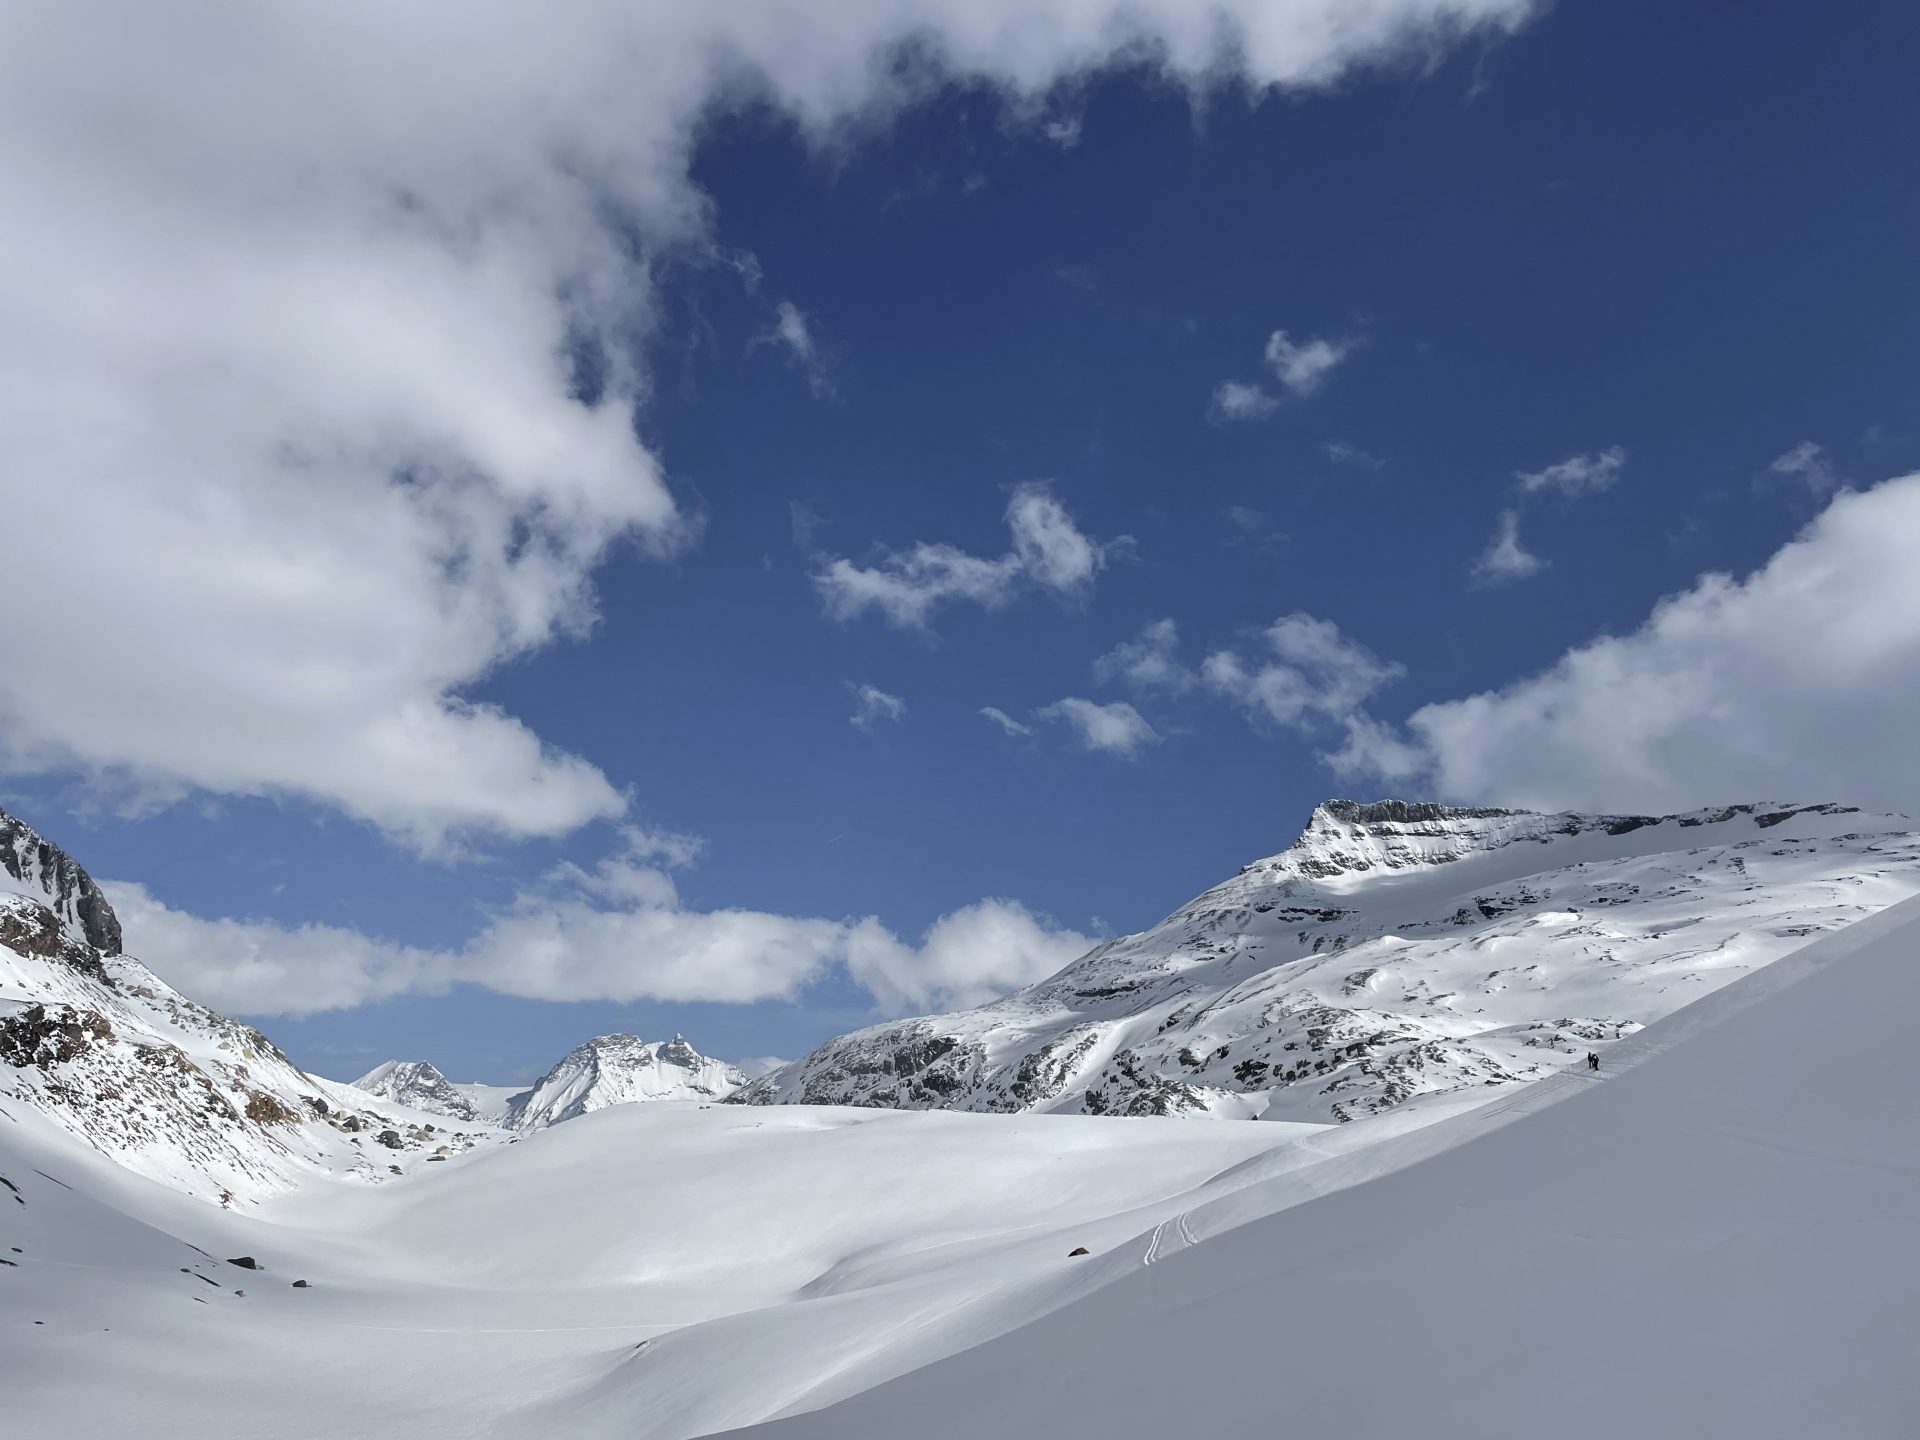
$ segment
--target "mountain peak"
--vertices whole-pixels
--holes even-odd
[[[120,923],[101,889],[76,861],[19,819],[0,810],[0,869],[23,893],[45,905],[83,941],[109,957],[122,953],[123,938]]]
[[[668,1042],[647,1042],[628,1032],[614,1032],[593,1037],[574,1048],[530,1090],[512,1099],[505,1124],[516,1129],[541,1128],[616,1104],[662,1100],[712,1100],[724,1097],[747,1083],[745,1074],[730,1064],[703,1056],[680,1033]]]

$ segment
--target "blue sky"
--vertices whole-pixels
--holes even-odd
[[[1291,837],[1320,798],[1384,793],[1624,811],[1779,795],[1897,807],[1920,799],[1897,765],[1920,695],[1920,623],[1898,557],[1920,542],[1910,490],[1884,483],[1920,466],[1920,191],[1915,19],[1895,4],[1683,13],[1647,4],[1485,7],[1497,22],[1361,69],[1335,49],[1330,87],[1272,82],[1258,61],[1195,97],[1170,61],[1094,67],[1056,56],[993,56],[885,103],[776,78],[758,99],[710,98],[665,201],[645,197],[567,311],[572,402],[628,417],[676,512],[668,526],[635,501],[579,539],[555,495],[505,515],[507,569],[551,544],[559,598],[516,633],[517,577],[484,595],[504,616],[484,651],[429,665],[442,704],[492,707],[605,781],[569,772],[510,807],[493,758],[449,767],[448,794],[410,800],[414,760],[364,786],[319,758],[338,726],[275,745],[171,694],[204,663],[181,625],[178,663],[76,680],[104,626],[150,609],[173,573],[235,564],[215,533],[87,623],[55,657],[23,650],[0,692],[5,805],[69,846],[96,874],[133,885],[129,943],[192,993],[260,1018],[300,1063],[345,1077],[395,1054],[433,1059],[456,1078],[524,1080],[597,1030],[683,1031],[712,1054],[788,1055],[885,1013],[974,1000],[1057,966],[1087,938],[1137,928]],[[402,418],[489,401],[487,385],[409,372],[384,392]],[[263,294],[298,282],[267,200],[236,244],[260,253]],[[377,608],[315,684],[356,714],[359,646],[385,644]],[[84,527],[26,616],[102,579]],[[142,499],[196,526],[201,493],[171,471],[138,476]],[[91,724],[103,706],[205,738],[162,748]],[[272,635],[201,685],[243,692],[280,658]],[[234,484],[295,507],[324,474],[301,468]],[[322,607],[370,580],[348,560],[287,602]],[[732,909],[771,918],[709,951],[702,916]],[[452,299],[482,309],[498,292],[467,254]],[[933,596],[927,563],[951,578],[966,556],[974,598]],[[153,374],[100,371],[102,393],[155,394]],[[388,457],[369,494],[425,483]],[[3,483],[58,487],[70,450],[50,449],[47,472]],[[473,552],[435,562],[456,599]],[[1729,595],[1697,577],[1763,573]],[[1690,597],[1664,628],[1647,617],[1672,594]],[[464,463],[513,449],[474,434]],[[544,943],[557,958],[523,975],[518,957]],[[332,444],[361,443],[345,403]]]

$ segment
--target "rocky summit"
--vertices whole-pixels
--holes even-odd
[[[1552,814],[1419,803],[1332,801],[1316,808],[1298,839],[1139,933],[1107,941],[1051,978],[977,1010],[884,1023],[840,1038],[739,1090],[734,1101],[1129,1115],[1203,1115],[1339,1122],[1473,1087],[1510,1085],[1567,1065],[1828,931],[1920,891],[1920,839],[1907,818],[1826,805],[1745,804],[1670,816]]]

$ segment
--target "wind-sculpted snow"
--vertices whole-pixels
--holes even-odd
[[[1330,802],[1317,809],[1294,846],[1246,868],[1146,931],[1104,943],[1054,977],[979,1010],[886,1023],[842,1037],[739,1091],[735,1101],[1138,1115],[1186,1114],[1342,1122],[1426,1095],[1537,1079],[1831,930],[1920,891],[1920,840],[1907,819],[1832,806],[1740,805],[1667,817],[1556,815],[1423,804]]]
[[[479,1138],[479,1132],[448,1130],[438,1120],[347,1092],[298,1070],[260,1031],[196,1004],[119,949],[120,928],[111,908],[75,862],[12,818],[0,813],[0,852],[30,858],[0,876],[0,1098],[31,1107],[119,1164],[204,1200],[248,1202],[321,1173],[383,1182],[429,1152],[456,1153]],[[93,942],[110,936],[112,949]]]

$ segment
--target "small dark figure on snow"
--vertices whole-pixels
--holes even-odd
[[[1589,1071],[1597,1072],[1600,1067],[1600,1058],[1597,1052],[1589,1052],[1587,1058],[1587,1063]]]

